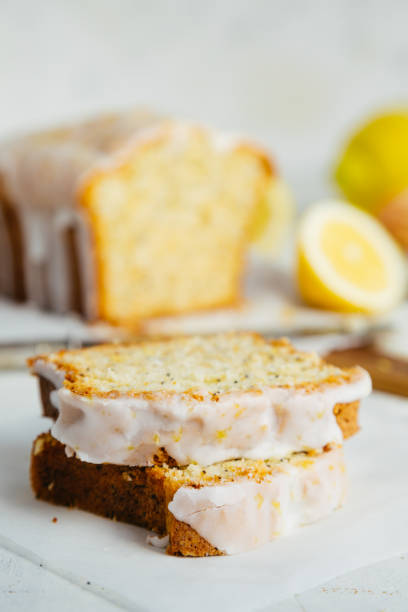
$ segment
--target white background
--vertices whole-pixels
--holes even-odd
[[[162,111],[206,121],[220,127],[248,133],[268,145],[276,154],[280,165],[294,187],[300,205],[325,195],[331,187],[328,180],[330,166],[349,129],[367,115],[379,109],[408,102],[408,3],[404,0],[328,0],[47,0],[0,0],[0,136],[23,128],[41,125],[95,111],[137,104],[146,104]]]

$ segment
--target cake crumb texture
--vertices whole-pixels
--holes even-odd
[[[137,395],[141,393],[193,393],[195,399],[200,399],[200,393],[211,393],[215,399],[224,393],[261,389],[265,387],[302,387],[312,390],[324,384],[343,384],[361,377],[361,368],[342,369],[328,364],[315,353],[297,351],[286,339],[268,341],[254,333],[222,333],[205,336],[191,336],[160,340],[148,340],[126,345],[114,344],[98,346],[37,356],[29,361],[32,368],[39,361],[44,361],[65,372],[65,386],[75,393],[92,396]]]

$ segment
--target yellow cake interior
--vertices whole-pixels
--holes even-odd
[[[198,127],[191,127],[178,131],[177,126],[169,124],[154,137],[130,146],[128,152],[116,163],[92,173],[82,187],[80,199],[90,218],[95,249],[99,316],[115,324],[130,324],[142,317],[176,313],[235,303],[238,299],[239,280],[243,272],[244,254],[251,222],[273,179],[273,170],[264,156],[251,147],[242,145],[232,146],[217,142],[212,133]]]

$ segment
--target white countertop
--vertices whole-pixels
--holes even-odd
[[[280,603],[258,609],[257,612],[325,612],[329,610],[333,612],[381,612],[406,612],[408,603],[408,556],[401,555],[391,559],[345,574],[318,587],[292,597]],[[86,589],[55,574],[40,567],[38,560],[27,560],[23,553],[21,556],[0,546],[0,593],[1,609],[7,612],[27,610],[31,612],[44,612],[45,601],[48,609],[63,612],[95,610],[99,612],[113,612],[124,608],[110,601],[109,595],[98,593],[89,584]],[[140,610],[133,606],[131,610]]]

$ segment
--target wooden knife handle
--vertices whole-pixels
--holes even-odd
[[[381,352],[371,344],[364,346],[341,350],[336,350],[332,351],[325,356],[325,360],[334,365],[341,367],[350,367],[354,365],[359,365],[368,371],[372,379],[374,389],[383,391],[408,397],[408,360],[399,359]]]

